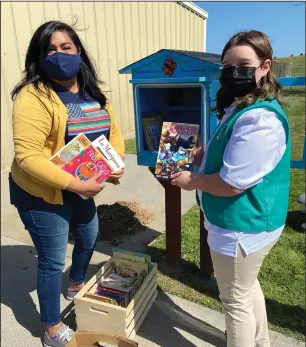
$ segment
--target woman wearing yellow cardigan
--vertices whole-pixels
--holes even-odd
[[[102,134],[106,136],[120,156],[124,159],[124,144],[123,137],[112,111],[99,87],[99,82],[94,68],[76,32],[69,26],[61,22],[53,21],[44,24],[37,29],[30,42],[26,57],[24,79],[13,89],[12,96],[14,101],[13,116],[13,131],[15,156],[12,166],[10,180],[11,202],[17,209],[25,227],[29,232],[38,253],[38,268],[37,289],[40,306],[41,321],[45,328],[42,338],[42,345],[52,347],[65,347],[72,336],[72,331],[60,321],[60,297],[63,271],[69,230],[73,233],[76,241],[73,252],[69,286],[67,292],[67,299],[73,300],[74,296],[83,286],[86,271],[93,253],[98,233],[98,223],[95,203],[92,197],[99,193],[104,187],[97,182],[97,176],[85,182],[73,177],[50,162],[48,159],[79,133],[84,133],[92,141]],[[115,184],[123,174],[123,169],[112,176],[110,181]],[[82,199],[79,195],[91,197],[87,200]]]

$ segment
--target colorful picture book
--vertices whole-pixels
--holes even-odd
[[[85,149],[89,147],[92,144],[84,134],[80,134],[77,136],[59,151],[53,156],[50,159],[54,164],[61,168],[62,168],[68,163],[76,157],[84,152]]]
[[[147,145],[149,150],[152,151],[158,151],[159,144],[162,125],[162,117],[160,116],[153,116],[155,117],[151,117],[143,118],[143,123],[145,136]]]
[[[113,266],[115,267],[116,271],[116,273],[123,277],[127,277],[140,279],[143,281],[144,278],[148,275],[149,267],[147,263],[142,263],[126,259],[112,257]]]
[[[142,263],[147,263],[149,271],[150,271],[152,267],[151,260],[151,256],[146,254],[135,252],[124,250],[118,248],[112,248],[113,256],[117,258],[125,259]]]
[[[96,173],[100,172],[101,174],[98,179],[98,183],[102,183],[110,176],[112,171],[111,168],[100,153],[96,149],[96,148],[91,145],[80,154],[67,163],[62,169],[83,181],[86,181],[93,177]]]
[[[92,144],[84,134],[79,134],[71,141],[53,156],[49,159],[52,162],[63,170],[69,173],[73,176],[83,181],[86,181],[93,177],[96,173],[101,172],[98,180],[99,184],[105,182],[110,176],[112,172],[124,167],[124,163],[115,151],[105,136],[103,135],[97,138]]]
[[[182,171],[190,170],[191,167],[195,158],[196,150],[196,146],[199,130],[199,125],[195,124],[168,122],[163,123],[155,172],[156,179],[170,179],[171,175],[177,172]]]

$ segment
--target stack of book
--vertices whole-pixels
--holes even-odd
[[[113,256],[111,259],[111,265],[109,269],[95,286],[92,287],[89,292],[84,295],[87,297],[126,308],[134,297],[144,281],[152,267],[151,262],[151,257],[147,255],[139,253],[126,251],[118,249],[113,249]]]
[[[99,183],[103,183],[109,178],[111,174],[123,168],[125,164],[104,135],[102,135],[92,142],[82,133],[77,136],[53,156],[49,159],[52,162],[63,170],[78,178],[83,181],[90,180],[96,173],[101,172],[98,181]]]
[[[114,305],[123,307],[127,307],[129,303],[132,299],[137,291],[139,284],[137,279],[131,278],[125,278],[119,275],[114,272],[112,272],[102,281],[89,292],[85,296]]]

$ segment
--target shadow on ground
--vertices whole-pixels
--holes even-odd
[[[21,245],[12,246],[2,245],[1,250],[1,303],[5,305],[11,309],[17,322],[27,330],[35,337],[39,337],[41,333],[41,328],[39,314],[39,309],[34,302],[31,296],[36,295],[36,271],[37,263],[36,252],[33,246]],[[178,332],[182,330],[194,336],[215,346],[224,346],[224,333],[203,321],[194,317],[180,308],[166,295],[160,290],[157,299],[138,333],[138,335],[161,346],[168,347],[168,341],[172,341],[170,346],[178,346],[190,347],[194,345]],[[217,298],[218,292],[216,285],[213,281],[205,281],[201,278],[198,267],[185,261],[176,268],[165,265],[160,260],[159,271],[213,298]],[[266,299],[269,321],[272,323],[299,333],[305,333],[305,326],[301,326],[301,317],[305,317],[305,309],[298,307],[282,304],[270,299]],[[62,313],[62,317],[64,322],[75,328],[74,305],[69,302]],[[63,275],[62,293],[65,294],[68,282],[70,268],[68,268]],[[90,265],[87,275],[88,280],[98,271],[98,267]],[[161,255],[161,251],[155,249],[154,261],[156,261],[157,254]],[[272,311],[277,311],[278,315],[272,315]],[[276,316],[283,317],[276,322]]]
[[[290,227],[291,228],[295,231],[303,233],[306,232],[302,229],[301,225],[306,222],[306,214],[300,211],[289,211],[287,215],[286,226]]]
[[[1,279],[2,283],[1,290],[1,303],[5,305],[11,309],[18,324],[31,333],[31,335],[38,338],[42,332],[40,321],[39,310],[32,298],[33,295],[36,296],[36,279],[37,257],[36,252],[34,247],[27,245],[18,245],[14,246],[4,245],[1,248]],[[194,317],[180,308],[166,295],[159,290],[158,298],[149,313],[139,332],[139,336],[155,343],[160,346],[169,347],[169,341],[171,341],[171,346],[180,346],[189,347],[196,346],[178,332],[180,329],[193,335],[204,341],[210,342],[212,345],[221,347],[225,346],[224,341],[224,333],[201,320]],[[74,304],[67,302],[67,305],[62,313],[63,322],[75,329],[75,321]],[[68,282],[70,266],[63,275],[62,295],[65,294]],[[93,276],[98,270],[98,266],[90,266],[87,275],[87,279]]]
[[[19,246],[21,245],[11,246],[5,245],[1,247],[1,303],[9,307],[12,311],[18,323],[30,332],[33,336],[38,337],[41,333],[41,328],[39,314],[38,310],[30,295],[30,294],[36,290],[36,270],[37,262],[35,249],[31,246]]]
[[[3,245],[1,248],[1,303],[5,305],[11,309],[18,323],[31,333],[32,336],[37,337],[41,336],[42,328],[40,323],[39,306],[38,308],[30,295],[37,295],[36,290],[37,268],[37,254],[34,247],[27,245],[19,245],[13,246]],[[63,275],[62,293],[65,293],[69,278],[69,268]],[[87,274],[87,278],[91,277],[98,271],[98,267],[90,266]],[[63,312],[62,316],[66,316],[66,312]]]
[[[172,301],[171,298],[161,291],[159,291],[157,299],[146,319],[143,325],[138,332],[138,335],[162,347],[167,347],[171,346],[180,347],[196,347],[197,345],[190,341],[181,334],[180,331],[186,332],[202,341],[209,343],[213,346],[222,347],[226,347],[226,341],[224,332],[218,329],[202,320],[197,318],[183,310]]]
[[[163,249],[157,248],[153,245],[148,247],[146,252],[151,255],[153,261],[158,263],[158,269],[160,273],[176,280],[182,284],[186,285],[200,293],[202,293],[207,296],[216,300],[216,304],[221,308],[221,304],[219,300],[219,293],[216,281],[214,280],[205,280],[201,274],[199,267],[194,263],[182,260],[175,266],[170,266],[165,259],[165,252]],[[306,311],[304,307],[293,305],[289,305],[267,298],[266,301],[267,313],[269,322],[277,326],[287,329],[289,329],[293,332],[305,335],[306,329],[305,319]]]

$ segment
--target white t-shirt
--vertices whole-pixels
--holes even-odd
[[[223,160],[223,166],[220,171],[220,177],[226,182],[237,189],[244,190],[249,188],[261,182],[263,178],[274,169],[281,159],[286,149],[286,135],[281,122],[276,116],[275,113],[262,108],[247,111],[239,117],[235,124],[230,138],[224,153]],[[247,256],[263,248],[271,242],[279,238],[285,226],[283,226],[274,231],[267,231],[259,233],[251,233],[237,232],[218,227],[210,223],[205,216],[204,226],[208,232],[208,243],[211,249],[219,253],[230,256],[236,257],[238,243],[242,248]],[[233,105],[225,110],[226,113],[221,122],[221,124],[231,115],[234,110]],[[199,172],[204,173],[206,155],[204,155]],[[201,203],[202,197],[201,191],[198,190],[198,195]],[[207,149],[210,147],[208,142]]]

